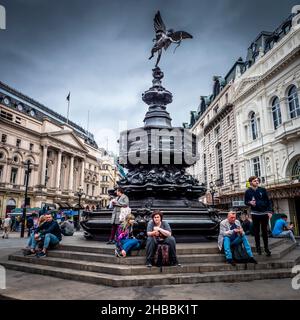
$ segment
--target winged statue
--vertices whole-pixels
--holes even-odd
[[[158,52],[157,60],[156,63],[155,67],[158,67],[158,64],[161,58],[162,51],[163,47],[166,51],[167,50],[169,46],[173,43],[177,44],[177,46],[174,50],[174,52],[181,43],[182,39],[191,39],[194,37],[188,33],[184,31],[175,31],[172,29],[167,30],[165,25],[161,17],[161,15],[159,11],[158,11],[155,16],[154,21],[154,27],[156,34],[156,36],[154,40],[153,38],[154,45],[151,51],[151,55],[149,58],[149,60],[153,58],[155,53]]]

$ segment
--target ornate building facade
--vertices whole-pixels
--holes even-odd
[[[107,205],[108,197],[108,189],[114,187],[117,175],[115,166],[111,157],[107,155],[105,150],[98,147],[92,135],[79,126],[34,100],[0,82],[0,208],[2,216],[15,207],[23,207],[26,178],[26,162],[30,160],[30,174],[28,184],[28,196],[30,200],[30,207],[40,207],[46,204],[64,208],[78,206],[78,198],[77,193],[81,188],[84,193],[81,204],[90,209],[100,205]]]
[[[245,61],[241,58],[237,61],[225,77],[225,82],[219,93],[205,98],[206,103],[196,112],[192,112],[189,128],[200,137],[200,160],[193,169],[193,174],[209,186],[213,186],[215,190],[216,203],[221,207],[228,208],[232,206],[234,201],[242,201],[248,177],[255,174],[260,177],[263,185],[268,189],[275,212],[288,214],[290,219],[296,226],[299,233],[300,217],[300,107],[299,101],[300,89],[300,6],[295,6],[290,16],[273,32],[262,32],[249,47]],[[229,112],[223,115],[218,113],[224,110],[226,105]],[[211,202],[210,193],[208,188],[207,200]],[[227,115],[234,125],[230,128],[230,120],[226,121]]]

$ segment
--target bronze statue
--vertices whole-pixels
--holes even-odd
[[[175,33],[173,29],[166,30],[166,27],[162,19],[159,11],[158,11],[155,16],[154,21],[154,26],[156,34],[156,38],[152,40],[155,42],[155,43],[151,51],[151,55],[149,58],[149,60],[153,58],[156,51],[157,53],[158,51],[158,55],[155,67],[158,67],[158,64],[160,60],[162,52],[163,47],[166,51],[172,42],[177,44],[177,46],[174,50],[175,53],[176,48],[180,45],[182,40],[190,38],[190,39],[194,38],[190,34],[184,31],[176,31]]]

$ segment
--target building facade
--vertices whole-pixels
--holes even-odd
[[[237,61],[225,77],[224,85],[218,94],[213,93],[197,111],[191,114],[191,121],[189,125],[192,131],[198,135],[200,140],[200,159],[193,169],[193,174],[208,186],[207,198],[211,204],[210,188],[214,189],[216,201],[220,208],[230,208],[235,201],[243,202],[243,197],[249,176],[256,175],[261,178],[262,185],[268,189],[273,206],[275,212],[289,214],[289,220],[295,224],[297,233],[299,233],[300,215],[300,109],[299,101],[300,87],[300,6],[295,6],[290,16],[273,32],[262,32],[249,47],[245,61],[241,58]],[[221,113],[227,105],[227,113]],[[232,128],[230,120],[226,121],[227,115],[232,121]],[[219,132],[223,133],[218,137]]]
[[[78,207],[78,198],[77,193],[80,189],[85,193],[80,204],[88,209],[92,209],[100,205],[105,205],[108,198],[108,189],[115,186],[116,170],[113,162],[104,149],[98,147],[92,135],[79,126],[34,100],[0,82],[0,203],[1,217],[15,207],[19,208],[24,205],[24,197],[27,174],[27,162],[30,161],[30,173],[28,183],[28,196],[30,200],[30,207],[40,207],[53,204],[57,208]]]

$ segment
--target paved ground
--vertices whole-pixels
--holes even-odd
[[[286,299],[295,300],[300,300],[300,290],[293,290],[291,284],[291,279],[266,280],[237,283],[215,283],[186,285],[166,286],[144,287],[115,288],[99,285],[95,285],[43,276],[15,271],[6,270],[6,290],[0,290],[0,299],[4,297],[9,297],[17,299],[52,299],[66,300],[70,299],[91,300],[137,300],[141,299],[158,300],[192,300],[197,299],[201,300],[205,299],[209,300],[222,299],[275,299],[282,300]],[[18,234],[12,234],[9,240],[0,238],[0,260],[5,259],[7,255],[14,252],[19,248],[25,245],[27,239],[20,239]],[[65,238],[64,243],[81,242],[81,234],[77,233],[76,237]]]

